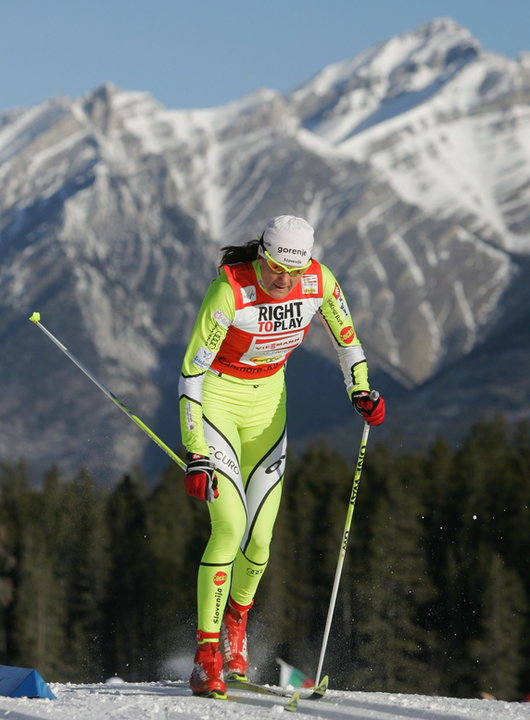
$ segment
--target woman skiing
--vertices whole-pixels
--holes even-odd
[[[284,214],[269,221],[260,237],[242,246],[225,246],[219,274],[205,294],[184,359],[179,386],[179,402],[182,439],[187,452],[184,483],[187,494],[208,502],[212,530],[198,570],[198,618],[197,645],[190,685],[194,694],[224,698],[229,678],[245,679],[248,665],[246,634],[247,618],[259,583],[267,565],[272,532],[281,497],[286,455],[286,396],[284,370],[287,357],[303,341],[313,317],[317,312],[328,329],[337,351],[347,390],[355,408],[371,426],[384,422],[385,406],[383,398],[371,399],[366,359],[341,290],[330,269],[311,258],[315,231],[304,219]]]

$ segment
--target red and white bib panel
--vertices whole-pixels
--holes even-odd
[[[246,263],[223,266],[234,294],[235,306],[235,315],[224,340],[211,366],[212,370],[243,378],[262,377],[274,374],[282,367],[293,350],[302,343],[308,331],[311,321],[322,305],[323,297],[322,271],[318,262],[314,261],[288,297],[276,301],[260,287],[252,264]]]

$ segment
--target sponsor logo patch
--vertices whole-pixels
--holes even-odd
[[[297,332],[286,333],[268,336],[267,335],[254,337],[246,353],[241,356],[239,362],[244,363],[257,364],[255,363],[263,364],[257,358],[264,358],[264,363],[274,362],[274,358],[283,358],[302,342],[304,337],[304,332],[301,330]]]
[[[294,248],[279,246],[277,250],[279,252],[277,253],[282,253],[298,255],[304,257],[308,255],[307,250]]]
[[[283,357],[283,355],[275,355],[277,356],[265,357],[261,357],[257,356],[255,357],[249,358],[249,361],[254,364],[270,364],[279,362]]]
[[[247,566],[246,570],[246,574],[251,577],[258,576],[262,575],[264,571],[263,569],[255,569]]]
[[[307,274],[302,276],[302,292],[305,294],[318,294],[318,279],[317,275],[313,274]]]
[[[217,449],[211,445],[209,446],[210,454],[210,458],[216,461],[216,465],[219,470],[227,469],[236,475],[240,475],[240,470],[238,465],[234,458],[233,458],[222,450],[221,449]]]
[[[348,344],[352,342],[355,337],[355,333],[352,326],[348,326],[346,327],[345,327],[340,331],[340,335],[343,341]]]
[[[214,355],[214,353],[203,346],[201,346],[194,357],[192,363],[198,368],[202,370],[207,370],[212,362]]]
[[[223,571],[220,571],[215,574],[213,581],[216,586],[220,586],[224,584],[226,582],[227,578],[227,573]]]
[[[195,424],[193,419],[191,403],[186,401],[185,406],[185,412],[186,424],[189,431],[193,431],[195,428]]]
[[[304,301],[296,301],[291,303],[272,305],[262,305],[258,307],[258,333],[269,333],[297,329],[302,326],[303,318],[302,306]]]
[[[252,286],[241,287],[242,301],[244,305],[250,303],[255,302],[257,296],[256,293],[256,287],[252,285]]]
[[[337,304],[332,298],[328,298],[328,300],[326,301],[330,311],[334,319],[341,328],[344,325],[343,320],[337,308]]]
[[[346,317],[349,313],[349,311],[346,304],[340,288],[336,283],[333,292],[333,296],[337,301],[337,303],[342,313]]]
[[[208,337],[205,342],[206,346],[211,350],[216,351],[219,347],[221,343],[222,337],[222,332],[219,328],[219,326],[216,322]]]
[[[220,325],[225,328],[229,328],[231,323],[229,319],[220,309],[216,309],[212,315],[213,319]]]

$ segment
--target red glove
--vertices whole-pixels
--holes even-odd
[[[193,497],[211,502],[219,496],[217,478],[213,464],[207,457],[197,454],[187,453],[186,459],[187,461],[186,473],[184,479],[184,485],[187,494]]]
[[[383,423],[385,416],[385,401],[377,391],[361,391],[355,393],[352,397],[352,401],[355,409],[363,418],[368,425],[378,425]]]

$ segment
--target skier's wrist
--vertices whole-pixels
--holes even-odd
[[[376,391],[358,390],[352,394],[352,402],[355,409],[369,425],[378,425],[384,422],[386,409],[384,400],[380,394]]]
[[[208,457],[197,453],[192,453],[188,451],[186,455],[186,463],[187,463],[184,480],[184,484],[187,494],[193,497],[211,502],[218,497],[219,493],[217,488],[218,482],[214,466]]]

